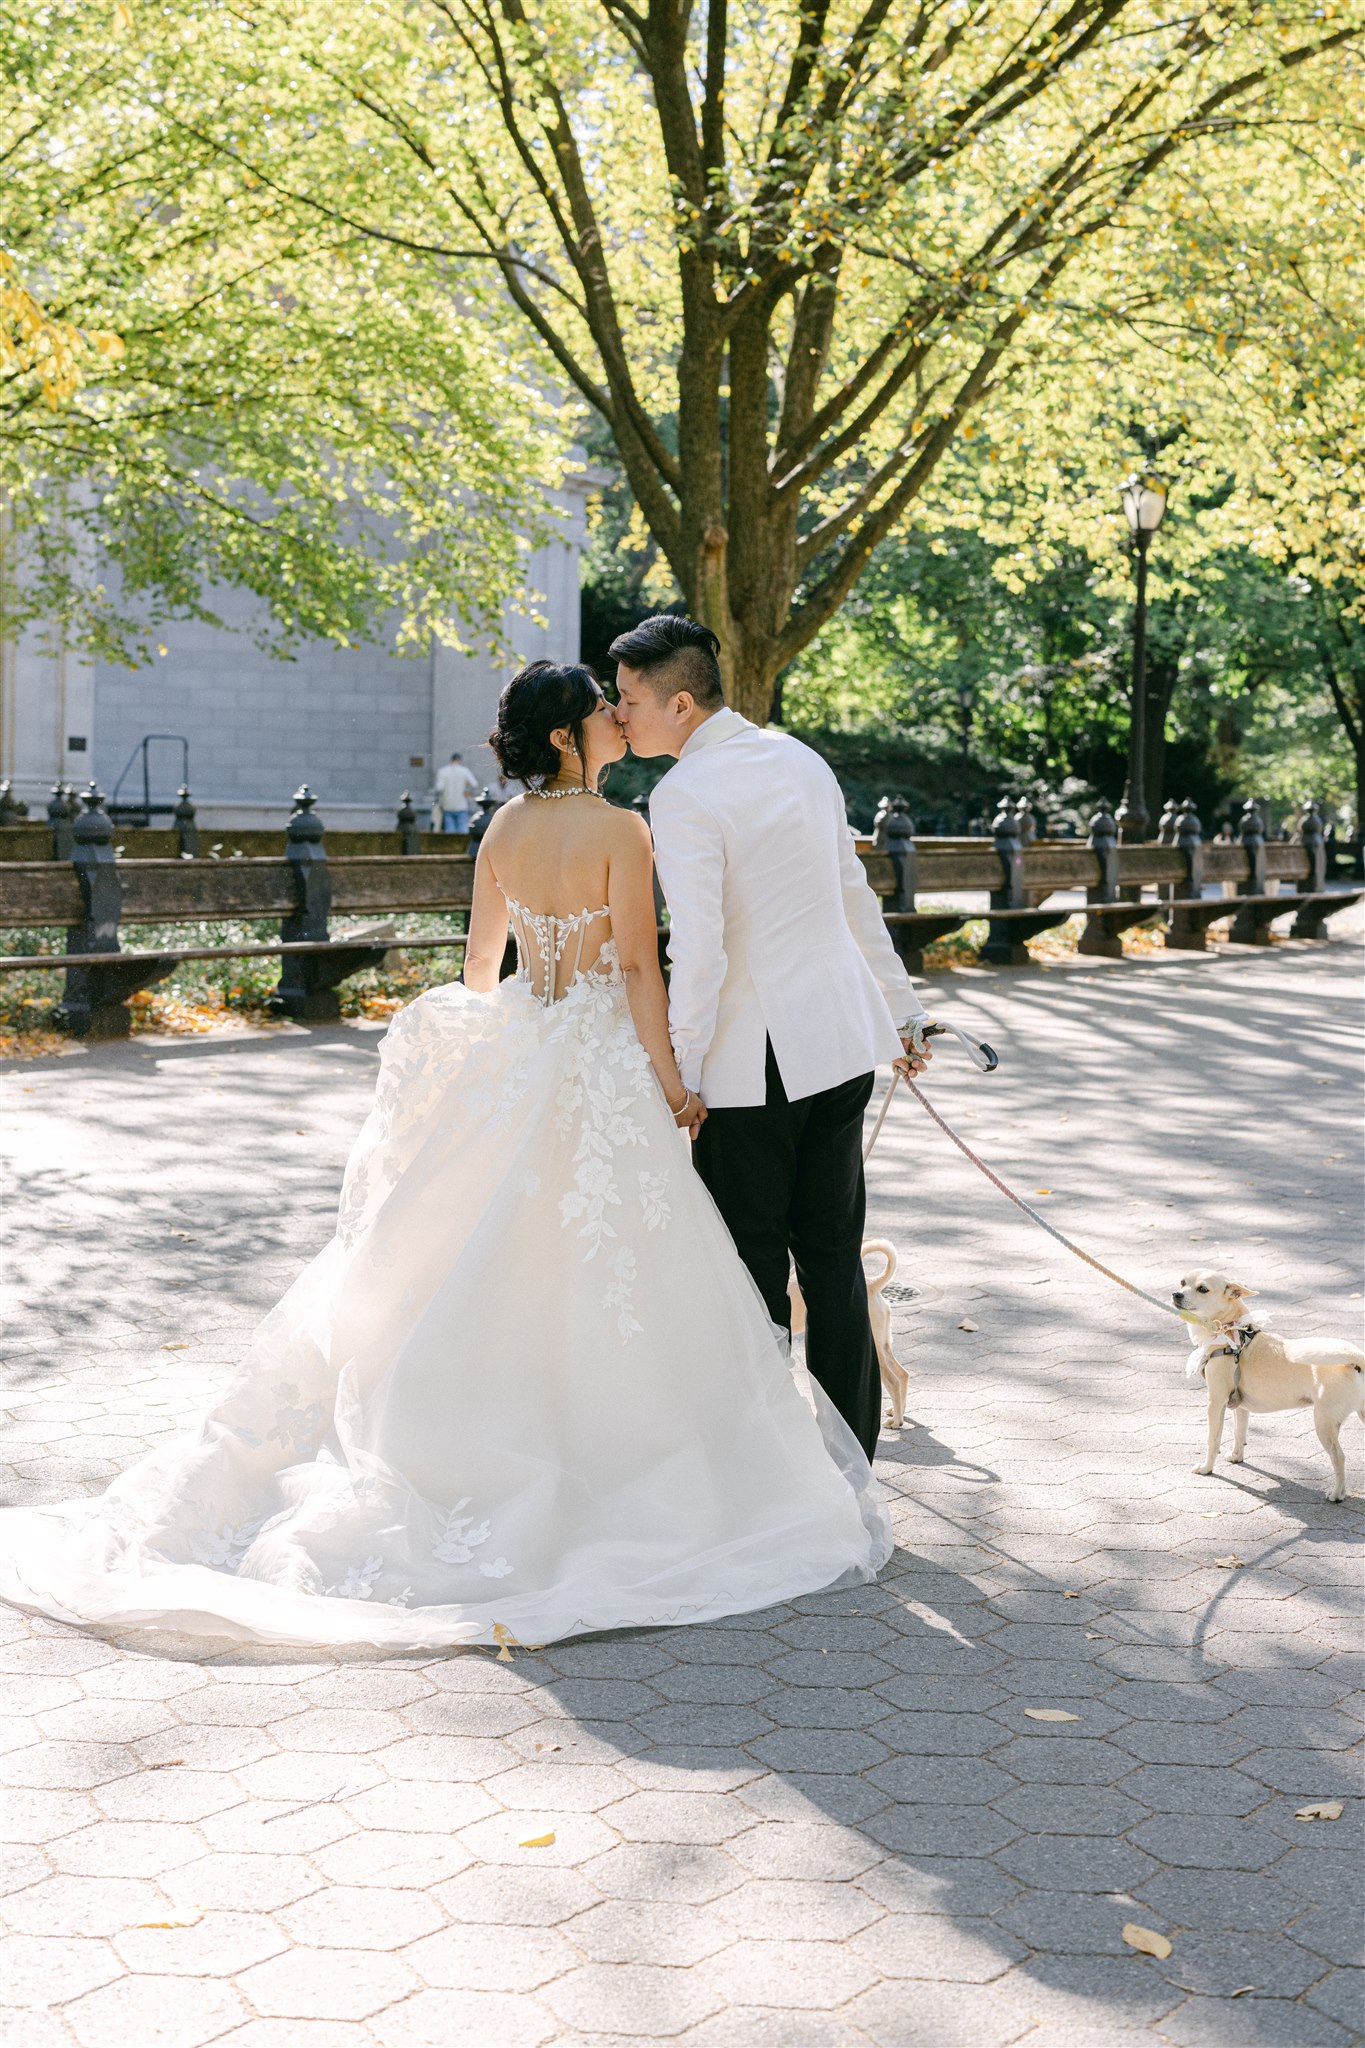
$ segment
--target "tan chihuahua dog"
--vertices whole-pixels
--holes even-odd
[[[862,1258],[877,1257],[883,1261],[882,1270],[874,1276],[866,1275],[869,1313],[883,1391],[887,1402],[886,1426],[899,1430],[904,1424],[908,1375],[893,1353],[890,1305],[884,1300],[884,1290],[898,1268],[898,1254],[887,1240],[869,1239],[862,1244]],[[788,1283],[793,1338],[802,1334],[806,1326],[805,1303],[794,1273]]]
[[[1340,1441],[1340,1426],[1353,1415],[1365,1420],[1365,1352],[1350,1343],[1321,1336],[1290,1340],[1256,1326],[1245,1303],[1257,1292],[1215,1271],[1200,1268],[1184,1277],[1171,1296],[1176,1307],[1191,1325],[1196,1347],[1186,1369],[1203,1374],[1208,1391],[1208,1436],[1205,1462],[1194,1469],[1203,1476],[1211,1473],[1218,1455],[1226,1410],[1234,1409],[1233,1463],[1243,1463],[1249,1415],[1311,1407],[1317,1435],[1332,1462],[1333,1482],[1326,1498],[1337,1503],[1345,1497],[1345,1457]]]

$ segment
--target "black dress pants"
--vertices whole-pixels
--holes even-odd
[[[773,1323],[790,1329],[789,1258],[793,1260],[807,1310],[807,1364],[871,1459],[876,1445],[881,1415],[880,1381],[869,1318],[861,1251],[865,1214],[865,1189],[861,1151],[863,1116],[874,1082],[871,1072],[792,1103],[787,1098],[770,1042],[766,1062],[766,1102],[761,1106],[711,1109],[694,1145],[694,1161],[762,1295]]]

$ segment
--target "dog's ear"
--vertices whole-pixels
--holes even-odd
[[[1257,1295],[1259,1291],[1239,1283],[1228,1282],[1225,1288],[1227,1294],[1242,1299],[1253,1297]]]

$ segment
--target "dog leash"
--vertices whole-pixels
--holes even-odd
[[[895,1071],[863,1155],[866,1162],[878,1140],[897,1085],[902,1081],[914,1098],[949,1139],[1000,1193],[1071,1253],[1118,1286],[1156,1308],[1185,1320],[1181,1311],[1114,1272],[1066,1236],[1006,1184],[953,1129],[911,1079]],[[914,1035],[920,1050],[926,1037],[949,1031],[960,1039],[980,1072],[994,1072],[999,1058],[984,1044],[978,1047],[954,1026],[928,1025]]]

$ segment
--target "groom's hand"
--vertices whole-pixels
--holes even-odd
[[[909,1080],[914,1074],[923,1073],[933,1055],[931,1047],[926,1043],[917,1051],[913,1035],[902,1034],[903,1057],[893,1063],[894,1071]]]

